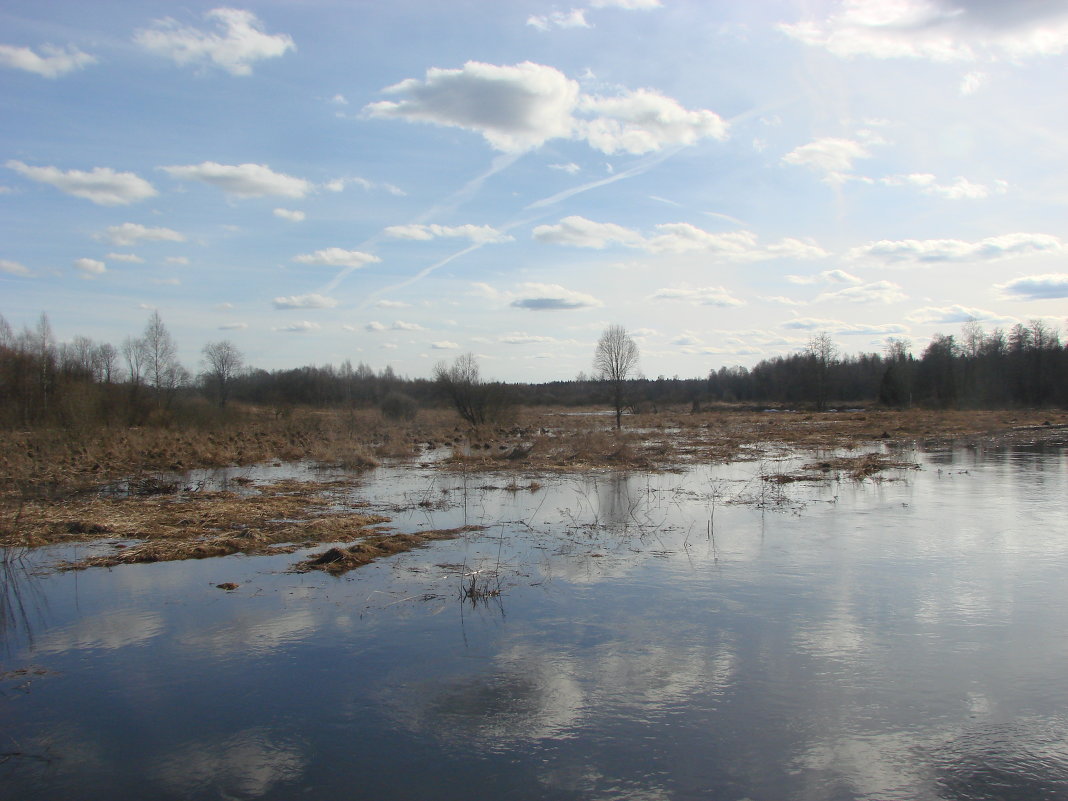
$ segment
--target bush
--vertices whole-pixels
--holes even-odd
[[[380,405],[380,412],[387,418],[391,420],[401,420],[410,421],[415,419],[419,410],[418,403],[408,395],[397,391],[392,391],[385,396]]]

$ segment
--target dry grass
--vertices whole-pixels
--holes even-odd
[[[345,548],[334,547],[300,562],[292,568],[296,572],[323,571],[335,575],[340,575],[372,562],[379,558],[405,552],[425,546],[429,542],[456,538],[467,532],[484,530],[484,526],[468,525],[457,528],[426,531],[415,534],[398,533],[369,536],[353,545]]]
[[[612,418],[558,409],[522,410],[507,427],[463,428],[449,412],[421,412],[416,422],[385,421],[377,411],[298,412],[285,419],[250,410],[236,426],[209,431],[142,429],[88,432],[45,431],[0,433],[0,545],[16,547],[107,539],[115,541],[112,553],[92,557],[70,567],[208,557],[236,553],[278,553],[315,543],[361,541],[355,552],[348,548],[337,568],[372,555],[373,548],[393,548],[382,539],[366,539],[385,518],[354,512],[338,515],[331,505],[331,485],[285,482],[260,488],[245,497],[230,492],[183,492],[155,471],[306,459],[360,471],[384,459],[438,458],[441,469],[579,472],[602,469],[671,470],[690,464],[759,459],[792,450],[845,451],[879,442],[895,444],[943,442],[994,443],[1068,440],[1068,411],[931,411],[754,412],[723,408],[695,414],[679,409],[626,417],[623,432],[611,430]],[[904,465],[884,456],[845,457],[814,462],[796,474],[805,478],[833,473],[861,478]],[[81,491],[122,476],[136,492],[128,497],[103,497]],[[509,491],[532,488],[511,481]]]

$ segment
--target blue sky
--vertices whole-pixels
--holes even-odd
[[[436,362],[473,351],[487,376],[508,380],[568,379],[590,368],[595,340],[607,324],[623,324],[639,341],[643,374],[692,376],[797,350],[823,330],[846,352],[881,350],[888,335],[908,338],[918,354],[934,332],[955,333],[971,318],[989,329],[1039,318],[1062,329],[1068,301],[1068,2],[972,0],[872,0],[740,3],[687,0],[589,0],[585,3],[272,0],[229,6],[196,2],[11,2],[0,12],[0,312],[17,330],[47,312],[59,340],[81,335],[118,345],[158,310],[193,372],[203,344],[228,338],[259,368],[351,362],[426,377]]]

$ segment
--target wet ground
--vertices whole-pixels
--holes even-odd
[[[408,535],[466,528],[341,574],[292,571],[328,544],[270,555],[247,555],[58,572],[54,566],[115,550],[114,539],[6,553],[0,656],[0,796],[23,799],[257,798],[868,799],[1060,799],[1068,797],[1068,606],[1068,456],[1063,448],[875,449],[899,466],[858,475],[837,451],[667,473],[595,471],[579,476],[540,473],[445,471],[434,465],[384,467],[355,476],[300,464],[184,475],[200,492],[230,491],[250,498],[258,486],[286,480],[337,482],[329,495],[336,510],[389,517],[391,529]]]

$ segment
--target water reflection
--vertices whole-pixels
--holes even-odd
[[[287,738],[262,728],[253,728],[222,738],[199,740],[182,744],[161,760],[150,772],[151,777],[166,791],[180,797],[259,798],[283,784],[296,784],[305,771],[308,761],[301,747]]]
[[[465,515],[493,526],[487,531],[381,561],[342,578],[286,575],[290,557],[221,560],[94,571],[43,580],[52,612],[31,646],[17,645],[17,660],[42,662],[57,674],[4,706],[5,728],[27,750],[55,760],[0,776],[19,799],[66,798],[85,785],[85,797],[291,798],[398,797],[837,799],[1068,799],[1068,640],[1059,636],[1068,625],[1067,456],[1054,452],[944,452],[917,473],[884,474],[877,481],[782,484],[784,502],[757,508],[740,501],[761,491],[759,465],[696,469],[680,475],[607,474],[550,480],[538,491],[505,491],[509,477],[445,478],[388,468],[368,473],[354,497],[412,511],[394,516],[411,529],[445,526]],[[504,591],[497,608],[462,606],[456,588],[459,567],[493,569]],[[230,595],[213,588],[223,579],[242,583]],[[419,507],[417,499],[440,496],[450,501]]]

